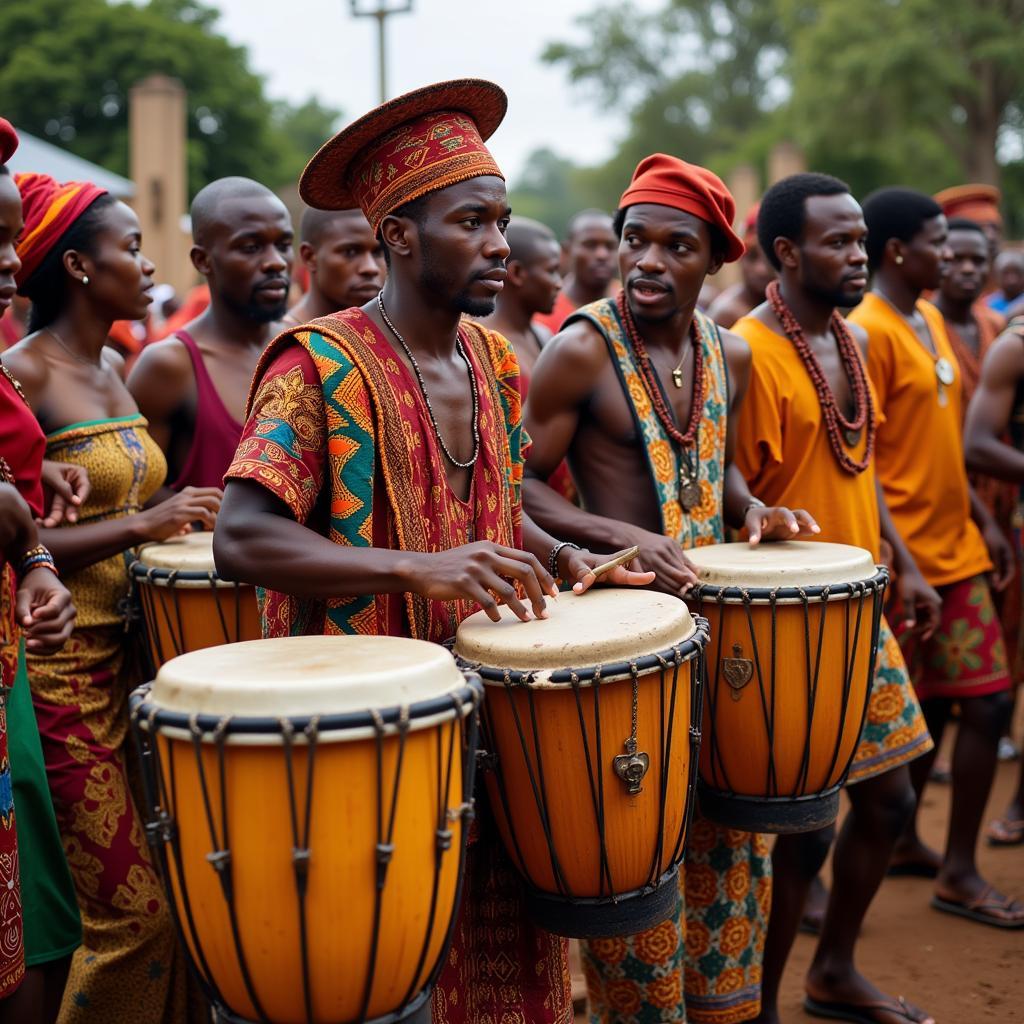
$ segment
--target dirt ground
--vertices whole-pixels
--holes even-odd
[[[887,878],[875,900],[865,921],[857,954],[859,968],[884,991],[902,996],[931,1012],[939,1024],[1013,1024],[1024,1021],[1024,930],[1006,931],[970,922],[930,909],[931,883],[923,879]],[[983,873],[998,888],[1024,899],[1024,847],[992,848],[982,841],[978,854]],[[815,938],[799,935],[784,980],[780,1007],[784,1024],[807,1024],[814,1019],[802,1012],[803,977],[814,950]],[[921,821],[924,839],[940,849],[944,838],[950,795],[950,787],[932,784],[926,790]],[[1018,778],[1019,762],[1001,763],[985,820],[1003,811]],[[586,1015],[579,1014],[576,1021],[586,1022]]]

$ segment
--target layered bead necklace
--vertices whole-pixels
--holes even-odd
[[[816,390],[825,421],[830,445],[834,455],[842,468],[853,476],[862,472],[870,465],[874,449],[876,430],[876,418],[865,368],[857,343],[844,319],[833,309],[830,328],[836,340],[841,362],[854,397],[854,416],[850,420],[844,416],[820,363],[806,339],[802,328],[782,297],[779,282],[774,280],[768,285],[766,296],[776,317],[801,359]],[[863,457],[858,460],[852,459],[846,448],[855,446],[866,427],[866,443]]]
[[[684,432],[680,430],[664,398],[657,375],[636,324],[623,288],[616,300],[619,314],[636,357],[642,380],[656,414],[666,433],[679,448],[681,466],[679,496],[680,504],[688,511],[700,503],[700,492],[696,450],[700,421],[702,417],[705,398],[702,336],[695,314],[691,323],[690,334],[694,357],[692,399],[689,418]],[[673,371],[673,382],[676,387],[682,388],[681,368]]]

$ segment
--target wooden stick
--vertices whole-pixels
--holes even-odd
[[[590,570],[595,577],[599,578],[609,571],[619,566],[626,565],[636,557],[639,553],[639,546],[634,546],[617,553],[608,561]]]

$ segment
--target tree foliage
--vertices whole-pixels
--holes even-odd
[[[155,72],[181,79],[187,90],[188,165],[190,194],[215,177],[243,173],[275,188],[293,179],[296,167],[312,152],[311,136],[323,141],[339,115],[313,101],[295,109],[268,101],[261,78],[249,69],[245,50],[216,33],[217,12],[196,0],[152,0],[146,5],[90,0],[11,0],[0,4],[0,85],[4,115],[25,129],[121,174],[128,171],[128,97],[131,86]]]
[[[585,43],[549,43],[544,59],[560,66],[587,99],[622,113],[626,131],[615,155],[601,168],[573,171],[572,179],[589,181],[605,206],[612,203],[640,157],[654,151],[668,151],[726,174],[739,162],[761,164],[776,141],[796,141],[805,149],[812,167],[844,176],[859,194],[895,181],[930,191],[968,179],[1002,183],[1011,209],[1023,205],[1024,106],[1024,0],[859,0],[667,0],[659,12],[643,14],[629,3],[600,6],[579,21],[588,34]]]

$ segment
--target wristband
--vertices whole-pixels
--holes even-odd
[[[572,542],[562,541],[555,545],[549,554],[547,561],[548,570],[553,579],[559,579],[557,563],[558,557],[563,548],[571,548],[577,550],[582,550],[581,546]]]
[[[756,497],[752,497],[749,503],[744,508],[741,517],[741,522],[745,524],[746,517],[751,508],[764,508],[766,507],[765,503]]]
[[[40,544],[28,550],[22,558],[18,566],[17,574],[20,579],[28,572],[35,568],[44,567],[59,575],[52,555],[46,547]]]

